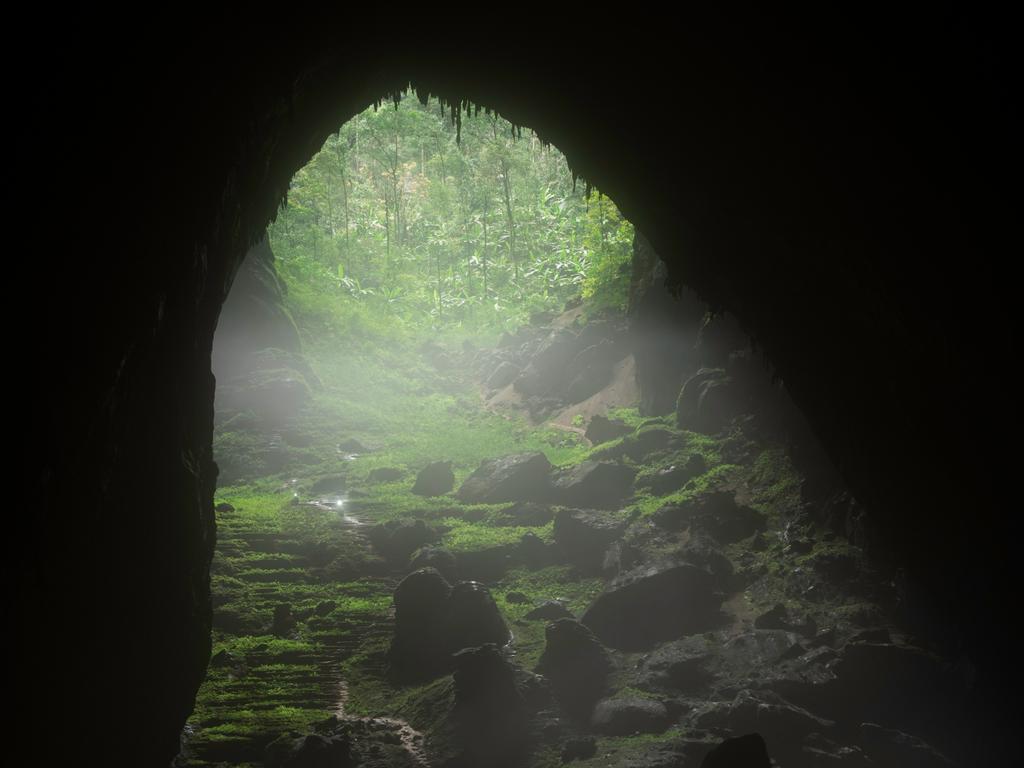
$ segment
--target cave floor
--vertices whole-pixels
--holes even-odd
[[[842,536],[810,517],[801,496],[801,478],[782,444],[758,430],[756,418],[740,419],[713,435],[677,429],[674,416],[643,418],[634,407],[616,407],[609,413],[627,424],[632,434],[595,447],[574,430],[487,407],[467,348],[377,351],[339,354],[326,341],[308,351],[323,384],[297,413],[275,423],[255,423],[245,414],[218,414],[215,448],[223,474],[217,497],[217,546],[212,568],[214,630],[212,663],[185,731],[177,766],[264,766],[302,734],[357,719],[378,765],[441,765],[451,754],[452,677],[445,675],[413,685],[400,685],[389,678],[385,656],[393,631],[392,592],[421,545],[444,549],[460,563],[474,563],[515,637],[509,649],[516,664],[532,671],[545,647],[545,621],[524,618],[538,602],[557,599],[578,618],[602,592],[614,574],[590,571],[564,559],[529,566],[507,557],[528,533],[553,546],[554,524],[509,525],[505,504],[465,504],[452,493],[424,497],[411,492],[417,471],[432,461],[450,461],[456,489],[484,458],[541,450],[555,467],[569,467],[591,458],[619,457],[638,472],[635,487],[616,513],[629,526],[631,546],[651,560],[686,548],[688,532],[665,534],[655,523],[660,508],[688,503],[714,490],[761,514],[762,530],[716,548],[730,563],[721,587],[721,622],[703,633],[715,673],[699,685],[668,682],[651,671],[660,646],[634,651],[613,651],[615,669],[606,695],[665,703],[672,722],[658,733],[589,734],[586,724],[569,724],[567,734],[594,739],[594,753],[573,765],[679,765],[680,743],[729,735],[735,728],[736,697],[752,691],[766,692],[757,706],[772,706],[771,696],[786,695],[811,708],[815,696],[802,694],[828,676],[850,642],[910,647],[891,618],[899,600],[889,574],[872,564]],[[658,494],[643,482],[699,456],[704,469],[682,487]],[[563,741],[535,744],[525,765],[560,765]],[[413,529],[422,535],[406,544],[382,545],[378,534],[389,526]],[[629,451],[641,434],[656,432],[669,436],[652,450]],[[829,725],[832,745],[853,741],[856,725]],[[756,645],[737,657],[735,648],[750,640]]]

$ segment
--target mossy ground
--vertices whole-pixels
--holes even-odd
[[[845,542],[812,537],[812,550],[796,552],[787,543],[800,502],[800,478],[781,446],[754,442],[738,428],[716,436],[678,430],[671,417],[647,419],[631,408],[609,413],[637,429],[632,435],[592,447],[576,435],[485,410],[460,345],[421,344],[413,338],[354,343],[332,332],[325,319],[318,337],[305,339],[307,355],[323,385],[303,410],[288,422],[263,426],[244,416],[222,422],[216,432],[215,453],[236,468],[234,484],[219,489],[216,500],[234,508],[217,514],[218,542],[213,568],[215,624],[214,655],[225,650],[228,661],[212,665],[189,724],[188,765],[215,765],[224,760],[260,762],[264,746],[282,733],[302,733],[343,707],[346,714],[398,716],[426,734],[428,746],[446,742],[452,691],[448,676],[416,686],[398,686],[387,677],[384,658],[391,631],[391,592],[402,571],[375,554],[364,534],[370,524],[419,517],[443,533],[439,543],[457,553],[484,550],[517,542],[527,530],[550,542],[553,525],[529,527],[495,525],[502,505],[463,505],[451,494],[427,499],[410,493],[417,471],[431,461],[451,460],[457,485],[485,459],[522,451],[543,451],[554,465],[567,466],[591,457],[617,457],[637,468],[639,481],[700,454],[706,469],[679,490],[662,494],[639,490],[622,514],[641,521],[669,502],[681,502],[713,487],[734,491],[738,499],[765,514],[769,526],[756,547],[753,537],[724,548],[744,586],[725,603],[739,626],[780,602],[826,625],[865,608],[858,596],[832,596],[825,602],[810,589],[814,558],[824,553],[858,556]],[[488,585],[514,634],[515,657],[524,668],[533,669],[543,649],[545,621],[526,621],[524,615],[542,599],[560,599],[579,616],[605,586],[601,577],[584,578],[567,565],[514,569]],[[578,765],[614,765],[679,737],[677,730],[660,735],[599,739],[597,756]],[[349,499],[339,508],[310,505],[312,484],[323,477],[343,477]],[[638,687],[630,672],[638,660],[622,655],[612,689],[635,695],[657,695]],[[274,609],[287,603],[297,622],[284,638],[271,635]],[[372,483],[370,472],[391,467],[403,472],[398,480]],[[536,766],[559,764],[558,754],[542,748],[532,758]],[[273,442],[275,469],[257,457]],[[507,601],[510,592],[525,594],[526,603]],[[663,447],[638,452],[646,439]],[[344,448],[353,438],[368,450]],[[309,318],[303,328],[321,327]]]

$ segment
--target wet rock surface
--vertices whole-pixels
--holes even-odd
[[[574,619],[565,618],[555,620],[545,628],[545,647],[536,670],[546,676],[551,682],[554,693],[567,712],[576,717],[587,715],[595,702],[606,690],[608,677],[612,670],[612,661],[607,651],[588,628]]]
[[[412,490],[414,494],[425,496],[438,496],[450,492],[454,486],[454,475],[451,468],[451,462],[445,461],[438,461],[427,465],[418,474]]]
[[[504,646],[512,636],[489,591],[478,582],[460,582],[452,586],[434,568],[424,568],[404,577],[394,592],[395,627],[388,658],[397,674],[404,678],[428,678],[451,668],[453,654],[462,649],[489,644]]]
[[[567,559],[585,572],[590,573],[598,572],[602,569],[607,548],[626,531],[627,522],[621,515],[598,510],[562,509],[555,514],[553,531],[555,542],[559,545]]]
[[[629,650],[650,648],[657,642],[711,629],[720,621],[719,608],[722,599],[714,593],[713,578],[708,572],[687,563],[643,566],[618,576],[581,617],[582,623],[591,628],[600,639],[612,647]]]
[[[616,462],[587,460],[572,468],[559,473],[553,481],[553,496],[559,503],[567,506],[604,509],[614,509],[631,494],[632,486],[636,471],[628,466]]]
[[[457,495],[460,500],[466,503],[497,503],[515,501],[519,502],[545,498],[547,494],[548,474],[552,467],[543,452],[536,452],[513,455],[484,461],[461,485]]]

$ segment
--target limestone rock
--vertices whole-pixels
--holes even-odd
[[[636,474],[635,470],[623,464],[614,462],[587,460],[560,473],[553,483],[555,496],[562,505],[603,509],[617,508],[621,502],[631,494],[633,481]]]
[[[427,465],[418,474],[412,490],[414,494],[425,496],[438,496],[450,492],[454,485],[454,475],[452,471],[450,461],[438,461]]]
[[[609,646],[625,650],[639,650],[651,647],[655,643],[710,629],[719,621],[718,608],[722,599],[713,592],[713,577],[707,571],[686,563],[642,566],[617,577],[584,614],[581,621]]]
[[[561,548],[570,562],[576,565],[583,571],[589,573],[598,573],[602,568],[606,551],[611,543],[621,537],[628,523],[621,515],[605,511],[564,508],[558,511],[555,516],[553,531],[555,541]]]
[[[546,496],[548,486],[548,476],[551,466],[544,454],[539,452],[510,455],[495,459],[484,460],[476,470],[464,481],[457,494],[458,498],[465,503],[494,503],[535,500]]]
[[[557,619],[545,628],[545,648],[536,669],[550,680],[556,697],[568,713],[579,717],[589,713],[593,704],[606,690],[608,677],[613,667],[607,651],[588,628],[573,619]]]

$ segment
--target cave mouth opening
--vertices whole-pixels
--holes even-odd
[[[492,598],[486,587],[553,598],[549,581],[566,578],[570,564],[544,553],[554,545],[552,501],[537,492],[607,439],[586,430],[593,423],[629,434],[642,421],[634,355],[626,321],[637,243],[632,226],[608,197],[577,179],[559,150],[488,110],[464,104],[449,112],[435,99],[417,101],[407,96],[368,108],[345,123],[296,174],[275,221],[242,263],[220,317],[213,346],[218,543],[212,566],[213,660],[185,734],[185,761],[252,755],[262,740],[312,728],[330,714],[352,721],[401,691],[362,657],[376,654],[396,583],[411,570],[436,566],[458,594],[479,581],[499,634],[534,606]],[[481,463],[510,456],[527,461],[500,498],[469,498],[466,483]],[[599,581],[594,573],[568,581],[559,596],[581,610]],[[543,623],[534,619],[528,631],[517,631],[524,664],[533,666],[542,646]],[[399,675],[422,676],[407,659]],[[388,666],[402,666],[389,651]]]
[[[473,764],[528,765],[599,751],[622,762],[660,751],[703,760],[722,740],[759,728],[772,754],[792,761],[920,746],[905,733],[955,749],[955,739],[934,725],[934,701],[925,716],[900,717],[936,694],[926,656],[894,621],[894,572],[865,553],[866,519],[788,395],[732,316],[712,313],[693,294],[665,287],[666,265],[600,191],[581,188],[557,151],[490,112],[461,103],[453,111],[398,96],[347,121],[294,177],[278,217],[241,266],[214,337],[218,544],[212,564],[213,654],[183,741],[182,766],[222,760],[291,765],[317,750],[357,760],[390,748],[395,766],[464,759]],[[750,716],[764,708],[811,722],[849,721],[842,740],[812,742]],[[909,681],[896,707],[863,681],[894,663]],[[765,660],[786,664],[779,674],[788,699],[766,690]],[[808,681],[828,673],[835,683],[819,702]],[[851,736],[852,720],[884,724]],[[549,740],[528,735],[551,718]],[[839,658],[845,673],[825,671]]]

